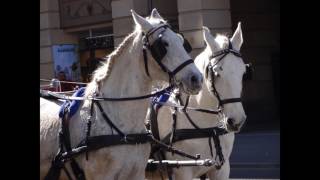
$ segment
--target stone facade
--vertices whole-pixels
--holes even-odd
[[[202,34],[202,26],[208,26],[212,32],[231,32],[231,26],[230,5],[229,1],[221,0],[179,0],[175,1],[169,0],[115,0],[111,1],[112,15],[112,22],[104,26],[112,25],[114,40],[114,45],[117,46],[123,39],[127,35],[133,30],[133,21],[131,16],[130,9],[133,9],[140,14],[144,16],[148,16],[152,7],[156,7],[163,16],[170,20],[173,19],[178,19],[179,29],[191,43],[193,50],[191,54],[194,58],[202,49],[204,45]],[[46,64],[46,66],[53,63],[51,49],[53,44],[64,43],[78,43],[77,33],[72,33],[82,29],[86,29],[86,27],[82,27],[62,29],[59,14],[59,0],[41,0],[40,7],[40,66]],[[40,78],[53,78],[53,69],[47,68],[45,72],[41,70]],[[91,28],[95,25],[91,25],[87,28]]]
[[[193,48],[191,55],[194,57],[202,51],[204,46],[204,42],[202,32],[202,27],[206,26],[210,29],[212,33],[223,32],[230,32],[231,28],[231,22],[230,5],[228,0],[183,0],[178,0],[179,24],[179,30],[186,35],[185,36],[190,42]]]

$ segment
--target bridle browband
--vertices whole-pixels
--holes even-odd
[[[194,63],[193,59],[189,59],[184,62],[177,67],[172,71],[171,71],[160,61],[163,59],[167,52],[165,45],[162,41],[162,35],[165,30],[171,27],[167,24],[164,24],[160,26],[150,30],[145,34],[144,32],[143,35],[143,55],[144,59],[145,71],[148,77],[150,77],[148,66],[147,54],[146,50],[148,49],[151,53],[152,56],[164,72],[168,73],[169,77],[169,82],[173,84],[174,77],[176,74],[189,64]],[[163,29],[158,35],[157,39],[151,44],[149,42],[149,36],[159,30],[159,29]],[[187,52],[192,50],[190,44],[186,41],[188,40],[184,39],[184,47]]]
[[[209,57],[210,61],[209,64],[206,69],[208,75],[210,79],[211,88],[210,90],[213,95],[217,98],[218,102],[218,109],[224,108],[223,107],[224,103],[225,104],[242,102],[242,98],[233,98],[221,99],[220,95],[216,89],[214,80],[216,75],[215,74],[213,71],[213,67],[219,63],[226,55],[230,53],[238,57],[242,57],[241,53],[233,49],[231,41],[230,42],[230,38],[229,41],[228,49],[224,49],[217,52],[213,55]],[[211,60],[220,56],[213,64]]]

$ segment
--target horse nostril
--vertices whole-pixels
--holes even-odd
[[[198,83],[197,82],[198,80],[196,76],[194,74],[193,76],[192,74],[191,79],[192,84]]]
[[[202,76],[192,75],[190,79],[192,85],[199,86],[201,85],[203,80],[202,81]]]
[[[228,118],[227,121],[227,122],[229,125],[233,125],[234,124],[234,120],[232,118]]]

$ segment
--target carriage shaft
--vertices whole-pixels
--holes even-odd
[[[156,161],[152,159],[149,159],[148,162],[149,164],[158,165],[165,165],[171,167],[189,166],[211,166],[215,164],[215,162],[210,159],[200,160],[168,160]]]

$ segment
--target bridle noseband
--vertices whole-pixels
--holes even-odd
[[[222,109],[224,104],[235,103],[242,102],[242,98],[241,97],[237,98],[233,98],[221,99],[221,98],[215,86],[214,80],[216,75],[215,74],[213,71],[213,67],[219,63],[227,54],[231,53],[236,56],[238,57],[242,57],[242,55],[237,51],[233,49],[230,39],[228,49],[221,50],[217,52],[213,55],[209,57],[210,61],[208,66],[207,66],[206,70],[211,82],[211,90],[210,90],[217,99],[218,101],[218,109]],[[216,60],[214,64],[213,64],[211,60],[220,56],[221,56],[220,58]]]
[[[168,28],[170,28],[168,24],[165,24],[158,27],[154,28],[150,30],[145,34],[144,32],[143,35],[143,52],[145,68],[146,75],[150,77],[148,66],[147,55],[146,50],[148,49],[151,53],[152,56],[163,71],[168,73],[169,77],[169,81],[171,84],[174,80],[174,76],[185,67],[190,64],[194,63],[193,59],[189,59],[184,62],[177,67],[172,71],[171,71],[161,62],[167,52],[166,46],[167,46],[162,40],[163,32]],[[157,31],[162,28],[164,29],[158,34],[158,35],[157,39],[151,44],[149,42],[149,36],[156,32]],[[184,37],[184,43],[183,45],[185,49],[188,53],[191,52],[192,48],[188,42]]]

